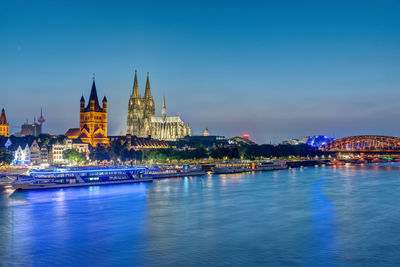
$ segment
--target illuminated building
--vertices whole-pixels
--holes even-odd
[[[305,143],[301,140],[297,139],[290,139],[288,140],[282,141],[282,144],[287,145],[296,145],[303,144]]]
[[[203,136],[210,136],[210,131],[209,133],[208,127],[206,127],[203,133]]]
[[[50,162],[54,164],[62,164],[66,163],[66,161],[63,157],[63,152],[70,149],[75,150],[78,152],[82,153],[86,153],[86,157],[88,160],[89,152],[89,144],[87,143],[83,143],[82,141],[76,140],[67,139],[62,142],[58,142],[52,145],[49,158],[50,158]]]
[[[102,101],[102,108],[100,105],[98,99],[95,81],[94,76],[90,95],[89,100],[85,108],[85,100],[83,96],[81,97],[80,102],[80,129],[74,128],[68,130],[65,135],[71,139],[81,139],[83,142],[88,143],[95,147],[99,144],[102,145],[109,145],[109,140],[107,136],[107,100],[105,95]]]
[[[228,140],[229,144],[234,145],[255,145],[256,143],[250,140],[248,134],[246,134],[241,137],[237,136],[232,138]]]
[[[324,145],[334,140],[334,138],[329,137],[325,135],[317,135],[315,136],[309,136],[306,142],[306,144],[310,146],[319,148]]]
[[[193,147],[194,146],[202,145],[202,146],[206,147],[221,146],[228,145],[228,141],[225,136],[218,136],[210,135],[210,133],[208,129],[208,127],[206,127],[202,135],[197,135],[185,136],[182,140],[189,143],[188,145]]]
[[[49,157],[52,164],[63,163],[64,163],[63,154],[63,153],[66,149],[64,144],[56,143],[57,144],[53,144],[51,148]]]
[[[40,163],[43,164],[48,164],[48,157],[49,153],[48,148],[46,145],[42,145],[41,149],[40,150]]]
[[[149,77],[149,74],[147,74],[146,88],[144,97],[142,98],[139,93],[139,89],[137,77],[137,72],[135,71],[133,90],[129,101],[127,121],[127,134],[133,135],[139,137],[147,137],[151,136],[151,138],[161,140],[170,141],[174,141],[188,135],[191,135],[191,130],[189,126],[184,123],[180,116],[167,116],[167,112],[165,100],[165,96],[163,99],[163,105],[161,111],[161,116],[155,116],[155,107],[153,98],[151,92]]]
[[[9,124],[6,118],[6,116],[4,108],[3,107],[1,112],[0,119],[0,136],[10,137],[9,136]]]
[[[14,164],[19,166],[24,165],[30,165],[31,163],[30,157],[31,153],[28,145],[27,143],[25,147],[23,150],[21,146],[18,146],[17,150],[14,153]]]
[[[41,162],[41,149],[37,141],[35,140],[34,140],[30,147],[31,156],[30,157],[31,161],[33,165],[39,165]]]
[[[147,137],[148,138],[142,138],[128,134],[129,135],[123,136],[111,136],[110,138],[110,142],[112,142],[119,141],[121,144],[126,146],[128,150],[134,149],[136,150],[157,149],[168,148],[170,147],[167,141],[158,140]]]

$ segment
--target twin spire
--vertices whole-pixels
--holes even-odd
[[[136,98],[140,98],[138,83],[137,76],[137,70],[135,70],[134,84],[133,87],[133,96]]]
[[[133,88],[133,97],[136,98],[140,98],[138,82],[137,75],[137,70],[135,70],[135,74]],[[144,98],[149,99],[153,96],[151,96],[151,91],[149,77],[149,72],[147,72],[147,79],[146,83],[145,92]]]
[[[149,72],[147,72],[147,78],[145,90],[145,98],[151,98],[151,92],[150,85],[149,76]]]

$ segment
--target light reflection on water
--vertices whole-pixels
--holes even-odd
[[[13,192],[9,187],[0,192],[0,265],[32,265],[97,266],[121,265],[144,266],[233,266],[295,265],[300,266],[363,266],[390,265],[397,266],[400,261],[400,211],[397,207],[400,199],[400,170],[395,163],[387,167],[363,166],[304,168],[270,172],[226,175],[220,175],[161,180],[151,183],[88,187],[52,190]]]

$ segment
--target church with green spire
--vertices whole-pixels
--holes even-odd
[[[127,134],[133,135],[139,137],[149,137],[160,140],[169,141],[173,141],[191,135],[191,130],[189,126],[184,123],[180,116],[167,116],[165,100],[165,95],[163,99],[163,106],[161,110],[161,116],[155,116],[155,107],[154,100],[151,93],[149,74],[148,72],[145,89],[145,93],[143,97],[140,96],[137,75],[137,71],[135,70],[134,80],[132,93],[129,100],[127,122]]]

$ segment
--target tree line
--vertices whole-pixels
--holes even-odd
[[[223,146],[219,147],[212,147],[207,149],[201,145],[195,148],[189,149],[178,149],[172,148],[143,150],[129,150],[118,142],[116,142],[111,144],[110,148],[106,149],[101,147],[93,150],[91,154],[91,159],[101,161],[105,160],[122,161],[124,162],[133,160],[140,161],[147,160],[157,162],[165,162],[169,160],[198,160],[211,158],[217,160],[230,159],[246,159],[253,160],[263,158],[286,158],[291,156],[300,157],[312,157],[326,155],[327,153],[305,144],[293,145],[271,145],[267,144],[261,145]]]
[[[124,162],[129,161],[136,161],[140,162],[144,160],[148,160],[156,162],[165,162],[169,160],[198,160],[210,158],[218,160],[229,159],[246,159],[253,160],[263,158],[286,158],[291,156],[302,157],[311,157],[327,155],[327,153],[305,144],[293,145],[271,145],[267,144],[261,145],[223,146],[219,147],[206,148],[201,145],[193,149],[175,149],[173,148],[144,150],[130,150],[119,142],[112,142],[110,148],[99,147],[91,149],[90,156],[90,160],[95,161],[120,161]],[[75,150],[67,150],[62,153],[65,160],[76,163],[87,163],[86,153],[80,153]],[[3,147],[0,151],[0,164],[10,164],[13,159],[13,155],[5,149]]]

